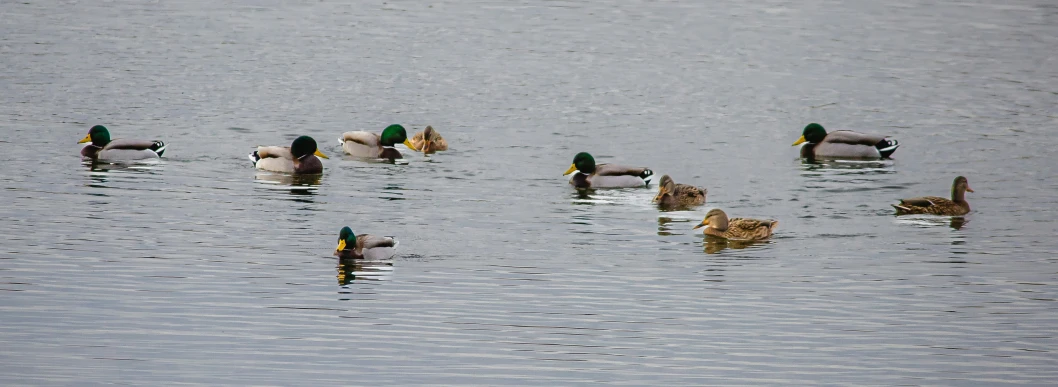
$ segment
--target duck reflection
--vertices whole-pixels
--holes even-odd
[[[830,159],[801,159],[802,169],[809,172],[814,171],[832,170],[854,174],[878,174],[893,173],[893,162],[890,160],[852,160]]]
[[[716,254],[726,249],[744,249],[756,245],[770,243],[766,241],[744,241],[730,240],[709,235],[706,235],[703,245],[705,254]]]
[[[289,187],[289,193],[293,196],[295,201],[306,202],[313,202],[311,197],[315,195],[322,178],[323,174],[282,174],[267,172],[258,172],[255,176],[255,180],[265,183],[280,186],[285,186]]]
[[[946,216],[924,215],[911,215],[909,216],[902,216],[896,217],[896,222],[899,224],[905,224],[922,227],[928,227],[947,226],[955,230],[961,230],[965,225],[969,223],[969,220],[961,216],[956,216],[950,217]]]
[[[357,281],[382,281],[390,279],[393,271],[393,260],[375,260],[344,258],[339,258],[337,266],[337,278],[339,286],[345,286]]]
[[[674,228],[669,224],[675,221],[669,217],[658,217],[658,230],[657,234],[660,236],[668,236],[675,235],[670,231]]]

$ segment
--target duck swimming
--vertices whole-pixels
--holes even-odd
[[[403,157],[401,153],[393,146],[401,142],[411,150],[418,150],[408,139],[407,132],[403,126],[395,124],[387,127],[383,130],[381,134],[377,134],[365,131],[352,131],[343,133],[340,139],[343,150],[348,154],[357,157],[370,158],[399,159]]]
[[[317,144],[313,138],[308,136],[300,136],[294,140],[290,147],[274,146],[261,146],[249,156],[250,161],[254,163],[254,168],[276,172],[299,174],[316,174],[324,172],[321,160],[316,157],[329,158],[317,149]]]
[[[905,199],[900,199],[900,203],[891,205],[896,209],[896,215],[921,214],[927,214],[951,216],[955,216],[964,215],[971,211],[968,203],[965,199],[965,192],[975,192],[968,186],[968,180],[962,176],[957,176],[953,182],[951,192],[951,199],[933,196],[918,197]]]
[[[356,236],[349,226],[341,228],[339,236],[338,243],[334,255],[342,259],[359,259],[378,260],[390,258],[395,254],[398,243],[393,237],[383,237],[364,234]]]
[[[729,219],[724,211],[717,209],[712,209],[707,213],[705,218],[701,223],[694,227],[694,230],[705,226],[704,234],[735,241],[756,241],[765,240],[771,237],[773,230],[777,227],[778,221],[774,220],[763,220],[744,218],[737,218]]]
[[[888,158],[900,146],[897,140],[877,135],[865,134],[847,130],[840,130],[828,133],[820,124],[812,123],[804,128],[802,136],[791,145],[795,146],[808,142],[800,149],[801,157],[806,159],[827,158],[869,159]]]
[[[77,143],[90,143],[81,150],[82,157],[94,161],[129,161],[159,159],[166,149],[166,144],[161,141],[118,139],[111,140],[110,133],[104,125],[96,125],[91,128],[86,136]]]
[[[576,188],[632,188],[648,186],[653,173],[649,168],[641,167],[631,167],[609,164],[596,164],[594,159],[587,151],[576,154],[570,167],[563,175],[567,175],[576,172],[568,182]]]
[[[438,151],[444,151],[448,149],[446,140],[435,130],[431,126],[427,126],[424,130],[415,134],[410,141],[412,145],[410,148],[418,150],[425,154],[429,154]]]
[[[659,183],[659,191],[653,200],[660,208],[667,210],[697,206],[705,203],[707,191],[706,189],[686,184],[678,184],[673,181],[669,175],[663,175]]]

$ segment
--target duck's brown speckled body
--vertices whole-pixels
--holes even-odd
[[[970,207],[968,203],[965,199],[965,192],[975,192],[968,186],[968,180],[962,176],[958,176],[953,182],[951,193],[951,199],[933,196],[917,197],[913,198],[901,199],[899,204],[892,205],[896,210],[896,215],[919,214],[927,214],[953,216],[965,215],[970,211]]]
[[[679,184],[674,182],[669,175],[663,175],[659,183],[659,191],[653,200],[661,209],[672,209],[685,208],[703,205],[706,201],[707,189],[686,184]]]
[[[705,226],[704,234],[726,239],[740,241],[757,241],[769,239],[779,222],[775,220],[763,220],[744,218],[736,218],[728,219],[726,213],[719,209],[714,209],[708,212],[703,222],[696,226],[695,229]]]

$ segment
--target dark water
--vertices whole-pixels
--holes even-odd
[[[3,226],[0,230],[0,383],[8,384],[557,385],[600,383],[641,385],[1046,385],[1058,380],[1058,267],[1055,218],[1058,106],[1058,7],[1051,2],[715,2],[364,2],[63,2],[0,2],[0,147]],[[601,161],[641,165],[709,189],[709,205],[697,211],[661,213],[648,204],[654,190],[600,191],[582,199],[560,177],[577,151],[590,151]],[[392,122],[418,129],[431,124],[449,139],[453,150],[428,158],[411,154],[406,165],[368,163],[341,157],[336,139],[343,130],[379,130]],[[804,164],[790,145],[807,122],[892,135],[903,143],[891,162]],[[315,137],[331,157],[320,181],[294,182],[254,171],[244,157],[256,144],[281,145],[304,133]],[[93,124],[106,124],[116,137],[163,139],[170,144],[164,162],[147,166],[90,168],[79,161],[77,142]],[[709,244],[690,228],[714,205],[733,215],[779,219],[773,241],[740,249]],[[894,218],[889,203],[906,196],[945,195],[959,173],[970,178],[972,213],[962,221],[930,217]],[[400,254],[392,260],[337,267],[331,253],[345,224],[358,232],[398,236]]]

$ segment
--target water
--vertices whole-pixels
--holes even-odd
[[[1047,385],[1058,379],[1058,260],[1054,258],[1058,105],[1058,7],[1042,0],[1004,4],[902,1],[885,3],[743,2],[379,2],[344,5],[331,2],[3,2],[0,29],[0,158],[3,162],[0,242],[0,381],[4,384],[164,384],[563,385],[597,383],[643,385]],[[662,213],[648,204],[655,190],[605,190],[580,198],[560,175],[577,151],[591,151],[600,161],[639,165],[709,189],[708,205],[700,210]],[[449,139],[452,151],[395,165],[342,158],[336,140],[343,130],[379,130],[392,122],[417,130],[431,124]],[[791,144],[807,122],[892,135],[903,143],[891,162],[803,164]],[[77,141],[94,124],[106,124],[115,137],[162,139],[170,144],[164,161],[149,166],[92,168],[79,162]],[[252,169],[245,157],[255,145],[283,145],[302,133],[315,137],[329,156],[322,179],[296,182]],[[749,246],[717,246],[690,229],[715,205],[733,215],[779,219],[773,241]],[[973,212],[962,221],[931,217],[895,218],[889,205],[904,196],[947,195],[953,177],[969,177]],[[358,232],[398,236],[400,254],[392,260],[339,267],[331,253],[345,224]]]

